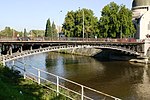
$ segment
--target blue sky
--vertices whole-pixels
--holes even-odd
[[[95,16],[99,18],[101,13],[100,12],[103,7],[113,1],[118,4],[122,4],[126,5],[127,8],[131,8],[131,6],[132,0],[1,0],[0,5],[0,26],[0,30],[4,29],[6,25],[7,26],[8,26],[15,29],[19,31],[23,31],[25,27],[28,31],[34,29],[38,29],[45,30],[46,21],[49,17],[51,20],[51,22],[54,21],[56,25],[60,25],[63,23],[65,16],[66,15],[68,11],[74,10],[74,11],[80,8],[85,8],[92,9],[95,14]],[[63,12],[60,12],[61,11]]]

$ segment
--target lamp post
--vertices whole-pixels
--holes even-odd
[[[120,34],[120,38],[122,38],[122,22],[121,25]],[[120,11],[122,6],[120,6],[117,12],[119,14]]]
[[[83,10],[83,41],[84,39],[84,8]]]
[[[82,17],[83,23],[82,21],[83,28],[82,26],[83,29],[82,30],[83,32],[82,33],[83,37],[82,37],[84,41],[84,9],[82,9]],[[80,12],[80,8],[79,6],[79,10]]]

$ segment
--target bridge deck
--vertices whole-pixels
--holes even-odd
[[[104,44],[102,43],[107,44],[144,44],[144,42],[117,42],[111,41],[113,42],[107,41],[0,41],[0,44],[12,44],[25,43],[32,43],[30,44],[35,43],[41,43],[39,44],[43,43],[41,44],[48,43],[80,43],[84,44],[95,43]]]

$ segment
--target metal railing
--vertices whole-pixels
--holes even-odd
[[[20,61],[14,61],[13,59],[12,64],[10,67],[16,70],[18,70],[23,74],[24,78],[24,79],[28,78],[36,82],[40,85],[42,85],[51,90],[55,92],[56,92],[57,95],[62,95],[72,100],[104,100],[122,100],[120,99],[115,97],[104,93],[91,88],[85,86],[80,84],[64,78],[53,74],[43,70],[37,68],[30,65],[24,63]],[[15,63],[18,65],[20,64],[20,66],[16,66]]]
[[[12,37],[14,38],[10,37],[0,37],[0,41],[86,41],[84,42],[88,41],[92,41],[107,42],[114,42],[129,43],[133,43],[134,42],[141,43],[145,41],[133,38],[121,38],[123,39],[117,38],[86,38],[72,37],[54,37],[56,38],[48,37],[33,37],[35,38],[31,37],[33,38],[29,37]]]

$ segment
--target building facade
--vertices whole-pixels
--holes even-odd
[[[150,0],[133,0],[132,5],[133,18],[133,22],[135,26],[137,31],[135,35],[135,38],[140,39],[145,39],[149,37],[150,35]]]

